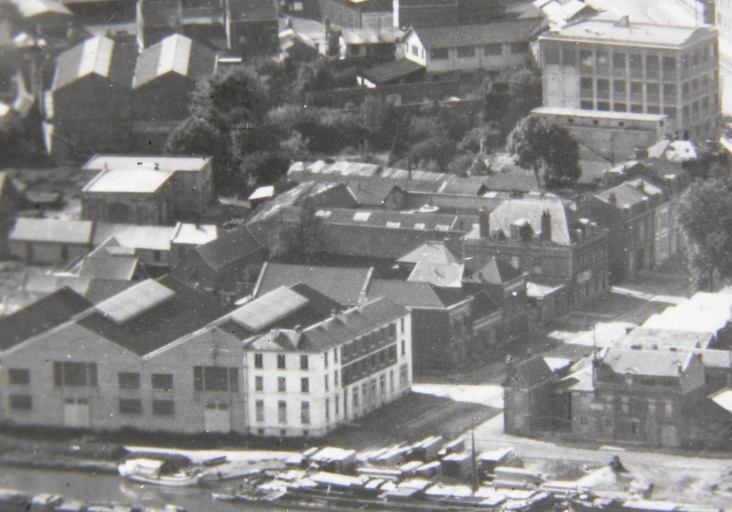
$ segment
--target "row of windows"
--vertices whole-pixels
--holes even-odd
[[[629,105],[625,102],[619,102],[599,101],[595,102],[591,100],[580,100],[580,108],[584,110],[610,111],[619,112],[643,113],[659,115],[662,112],[673,120],[677,114],[677,109],[674,107],[664,107],[663,109],[658,105],[646,105],[633,103]]]
[[[175,405],[173,400],[152,400],[151,405],[151,410],[153,415],[164,416],[171,416],[175,414]],[[119,399],[118,406],[119,413],[124,414],[143,414],[143,405],[141,399]],[[32,396],[28,395],[12,394],[9,397],[10,410],[32,410],[33,406]],[[76,399],[70,398],[65,400],[66,405],[88,405],[88,399]]]
[[[495,56],[502,55],[504,45],[499,43],[480,46],[469,46],[456,48],[458,58],[473,58],[477,56],[481,53],[485,56]],[[510,43],[506,45],[508,53],[513,54],[527,54],[530,48],[528,43],[519,42],[521,43]],[[449,58],[449,48],[438,48],[430,50],[430,59],[435,60],[445,60]],[[415,56],[414,49],[417,47],[413,47],[413,53]]]
[[[201,391],[230,392],[237,392],[239,389],[238,380],[238,369],[234,367],[202,366],[194,366],[194,391]]]
[[[342,371],[343,385],[346,386],[369,375],[377,372],[384,368],[391,366],[397,363],[397,348],[395,344],[356,361],[344,367]]]
[[[134,372],[118,372],[118,384],[120,389],[140,389],[141,385],[140,373]],[[151,385],[152,389],[171,391],[173,388],[173,374],[151,374]]]
[[[287,392],[287,377],[277,377],[277,392]],[[310,378],[304,377],[300,379],[300,392],[305,393],[309,393],[310,389]],[[265,391],[264,380],[264,376],[255,376],[255,391],[261,392]],[[333,382],[334,388],[337,388],[339,384],[339,375],[338,370],[335,370],[333,377]],[[330,375],[324,375],[324,387],[325,391],[329,391]]]
[[[277,369],[287,369],[287,359],[286,354],[276,354],[276,365]],[[260,353],[254,353],[254,367],[258,369],[264,369],[264,354]],[[299,366],[300,370],[309,370],[309,355],[299,355]],[[329,364],[329,352],[325,351],[323,355],[324,365],[327,368]],[[334,363],[338,363],[338,348],[336,347],[333,351],[333,359]]]
[[[397,325],[393,323],[388,326],[368,333],[363,336],[343,345],[342,352],[342,363],[348,362],[376,349],[393,342],[396,337]],[[401,319],[400,326],[400,331],[404,334],[404,319]]]
[[[305,424],[310,424],[311,420],[310,407],[310,401],[301,401],[300,406],[300,423]],[[265,404],[264,400],[257,400],[255,403],[255,420],[258,422],[265,422]],[[281,399],[278,403],[278,423],[288,423],[287,402]],[[326,417],[326,421],[329,421],[330,417],[330,399],[326,399],[325,405]],[[339,415],[337,397],[335,401],[336,407],[336,415]]]

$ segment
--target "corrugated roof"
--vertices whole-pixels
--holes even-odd
[[[138,194],[155,193],[170,179],[173,173],[158,170],[135,168],[125,170],[121,169],[107,170],[101,172],[83,187],[82,192],[89,193],[133,193]]]
[[[224,316],[229,311],[208,295],[197,291],[167,275],[156,282],[173,291],[174,295],[151,309],[135,317],[120,325],[107,318],[103,314],[96,312],[77,321],[79,325],[140,356],[148,354],[186,335],[195,331]]]
[[[148,279],[104,301],[96,306],[96,309],[107,318],[120,325],[158,306],[172,298],[175,294],[174,291],[151,279]]]
[[[120,224],[104,223],[98,222],[94,231],[93,245],[97,246],[101,245],[110,238],[114,238],[120,247],[128,249],[139,249],[165,251],[171,250],[171,241],[175,232],[175,226],[156,226],[125,224]]]
[[[451,249],[443,242],[427,242],[397,260],[402,263],[416,263],[423,262],[445,264],[459,264],[463,263],[463,258],[457,253]]]
[[[174,73],[196,80],[201,77],[213,74],[216,64],[216,52],[180,34],[174,34],[143,50],[138,57],[132,84],[132,88],[138,88],[143,86],[157,78],[169,73]]]
[[[489,23],[468,25],[427,27],[421,27],[409,29],[415,33],[426,49],[459,47],[491,44],[498,43],[509,43],[528,42],[538,31],[544,25],[541,19],[520,19],[518,20],[495,21]]]
[[[28,339],[58,326],[68,321],[74,316],[92,307],[92,303],[85,299],[79,294],[67,288],[63,288],[40,300],[10,315],[0,318],[0,351],[4,351]]]
[[[156,169],[166,172],[183,171],[200,171],[211,161],[211,157],[206,156],[166,155],[118,155],[100,154],[92,157],[86,162],[82,168],[86,170],[123,169],[145,168]]]
[[[130,89],[136,58],[136,45],[117,43],[111,39],[103,36],[96,36],[64,52],[58,56],[52,90],[57,90],[75,81],[80,78],[94,74],[108,79],[115,84],[125,87]]]
[[[307,298],[286,287],[280,287],[270,292],[264,294],[240,307],[229,315],[231,319],[253,332],[258,332],[265,328],[269,327],[279,320],[305,307],[309,302]]]
[[[283,286],[290,287],[298,283],[302,283],[343,305],[356,305],[368,288],[373,270],[372,268],[317,267],[300,265],[292,265],[273,263],[266,263],[261,270],[253,295],[257,297]]]
[[[77,244],[85,245],[91,243],[92,239],[93,223],[89,221],[27,218],[21,217],[16,220],[15,225],[9,236],[10,241],[45,242],[54,243]]]
[[[218,269],[224,266],[249,256],[263,249],[263,247],[245,226],[234,230],[226,231],[221,232],[215,240],[197,247],[196,251],[209,266],[214,269]]]

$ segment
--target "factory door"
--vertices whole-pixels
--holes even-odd
[[[90,428],[90,413],[88,399],[82,398],[66,398],[64,401],[64,426],[68,427],[83,428]]]
[[[212,432],[229,433],[231,430],[231,425],[230,408],[228,403],[223,401],[210,401],[206,403],[204,413],[204,427],[206,432]]]

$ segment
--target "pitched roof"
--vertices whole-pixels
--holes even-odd
[[[482,45],[497,43],[511,43],[528,42],[538,31],[543,25],[542,19],[503,20],[480,24],[453,26],[421,27],[409,29],[415,32],[426,49]]]
[[[679,378],[687,368],[693,357],[699,357],[689,352],[682,352],[647,350],[629,350],[610,348],[602,358],[602,362],[611,368],[615,373],[623,375],[640,375],[662,377],[672,377]]]
[[[398,304],[408,308],[429,309],[445,309],[466,299],[466,295],[462,290],[450,289],[441,289],[425,282],[413,282],[398,280],[372,279],[368,292],[368,298],[386,297]]]
[[[414,282],[424,282],[432,284],[439,287],[454,288],[462,288],[462,283],[463,275],[465,268],[464,264],[446,263],[418,262],[408,277],[407,281]]]
[[[169,172],[180,171],[200,171],[211,161],[211,157],[205,156],[173,155],[126,155],[101,154],[92,156],[81,169],[88,170],[123,169],[146,168]]]
[[[459,177],[455,177],[444,182],[438,192],[446,194],[477,196],[488,191],[483,177],[476,178],[472,177],[461,178]]]
[[[214,299],[185,285],[170,276],[166,276],[155,282],[173,293],[159,302],[128,319],[115,322],[99,310],[77,321],[79,325],[105,338],[138,355],[143,356],[183,336],[199,329],[226,314],[228,310],[222,306]],[[107,300],[116,301],[121,299],[120,294]],[[130,294],[132,289],[128,289],[122,294]],[[102,302],[98,307],[105,309]]]
[[[534,356],[534,357],[516,364],[510,372],[506,382],[513,376],[517,377],[520,381],[530,388],[555,378],[554,374],[542,356]],[[504,381],[504,386],[507,384]]]
[[[79,276],[114,280],[131,280],[137,268],[138,262],[138,258],[118,257],[98,257],[86,257],[81,263],[79,271]]]
[[[630,349],[640,348],[649,350],[658,349],[681,349],[685,350],[698,349],[706,349],[714,340],[712,333],[667,330],[665,329],[650,329],[638,327],[632,330],[627,336],[620,340],[619,347]]]
[[[139,88],[168,73],[173,73],[195,80],[213,74],[216,66],[216,53],[203,45],[179,34],[174,34],[165,38],[161,41],[143,50],[138,57],[132,84],[132,88]]]
[[[502,258],[492,257],[487,263],[464,279],[465,282],[476,283],[488,283],[496,285],[502,285],[511,281],[521,276],[522,272],[507,261]]]
[[[356,268],[322,267],[273,263],[265,263],[261,270],[253,296],[258,297],[282,286],[290,287],[298,283],[302,283],[343,305],[356,305],[367,290],[373,272],[373,268]]]
[[[417,263],[421,262],[445,264],[461,264],[464,260],[458,253],[453,250],[444,242],[430,241],[422,245],[398,259],[402,263]]]
[[[551,216],[551,242],[560,245],[569,245],[573,243],[572,232],[574,215],[565,204],[555,201],[529,200],[507,200],[490,213],[490,220],[491,230],[497,229],[502,231],[506,237],[510,237],[510,227],[512,223],[523,220],[527,221],[535,233],[541,233],[541,218],[546,210]]]
[[[347,184],[348,189],[360,206],[372,206],[381,207],[396,188],[399,188],[393,182],[383,181],[352,181]]]
[[[53,92],[81,78],[92,75],[96,75],[107,79],[114,84],[127,88],[131,87],[132,77],[137,53],[135,45],[118,43],[108,37],[98,36],[91,38],[59,55],[57,59],[56,70],[52,87]]]
[[[405,78],[415,75],[425,70],[425,67],[406,58],[402,58],[376,66],[364,72],[362,76],[374,84],[379,85],[387,84]]]
[[[25,18],[30,18],[46,14],[56,14],[70,17],[74,14],[60,3],[54,0],[12,0],[12,2],[18,9],[21,15]]]
[[[64,288],[10,315],[0,318],[0,351],[4,351],[30,338],[47,331],[68,321],[74,316],[92,307],[92,303],[85,299],[79,294],[68,288]]]
[[[150,169],[136,168],[124,169],[103,170],[83,187],[82,192],[90,193],[124,193],[147,194],[156,192],[172,177],[173,173]]]
[[[617,186],[599,193],[594,196],[606,203],[611,204],[621,209],[631,209],[637,205],[648,205],[648,197],[631,185],[625,182]]]
[[[246,227],[242,227],[233,230],[221,232],[216,239],[203,245],[198,246],[195,250],[208,265],[214,269],[218,269],[236,261],[243,259],[259,251],[263,251],[263,247],[249,231]]]
[[[10,241],[44,242],[89,245],[92,240],[93,223],[89,221],[27,218],[21,217],[16,220],[15,225],[9,236]]]
[[[161,226],[105,223],[97,222],[94,230],[93,245],[99,246],[107,242],[110,238],[114,238],[115,244],[125,249],[137,249],[167,251],[171,250],[171,241],[174,235],[176,227],[172,226]]]
[[[179,223],[172,241],[171,239],[172,244],[191,245],[202,245],[213,241],[218,238],[218,227],[214,224],[209,225],[185,223]]]

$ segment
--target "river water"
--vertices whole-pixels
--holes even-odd
[[[30,494],[47,493],[62,494],[65,498],[85,502],[114,502],[162,508],[165,504],[172,504],[184,507],[189,512],[215,512],[254,511],[258,508],[250,505],[226,503],[212,500],[211,492],[221,489],[196,487],[190,488],[169,488],[131,483],[116,475],[97,475],[86,472],[70,472],[0,467],[0,488],[20,490]]]

